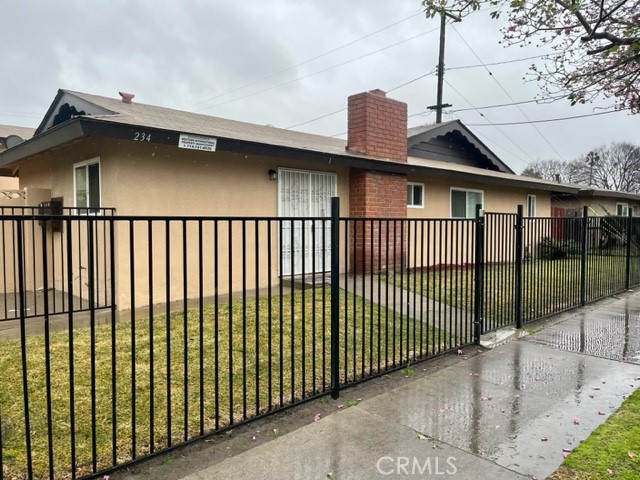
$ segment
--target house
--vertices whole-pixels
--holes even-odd
[[[24,140],[32,137],[35,130],[31,128],[9,125],[0,125],[0,152],[4,151],[23,142]],[[0,206],[6,204],[11,204],[11,199],[20,198],[23,192],[19,192],[19,180],[13,176],[11,169],[0,169]]]
[[[0,125],[0,152],[1,152],[11,147],[15,146],[32,137],[35,131],[33,128],[9,125]],[[3,172],[3,176],[7,174],[7,172]]]
[[[627,216],[630,214],[635,217],[640,215],[640,195],[624,192],[620,192],[589,187],[582,186],[576,194],[555,194],[552,199],[552,214],[555,216],[582,216],[583,209],[586,205],[590,216]]]
[[[136,103],[131,94],[120,93],[120,100],[60,89],[32,138],[0,153],[0,170],[19,177],[19,187],[25,195],[15,203],[34,206],[52,200],[83,213],[101,213],[101,208],[112,207],[119,216],[139,215],[160,216],[328,217],[331,197],[340,196],[342,217],[409,218],[474,218],[477,203],[487,211],[515,213],[518,205],[526,205],[525,216],[550,216],[552,196],[578,194],[577,187],[517,175],[459,120],[407,130],[407,106],[378,90],[352,95],[348,100],[348,136],[343,140]],[[304,258],[328,265],[328,249],[320,246],[314,253],[300,238],[312,238],[315,225],[290,222],[282,232],[272,233],[274,247],[284,258],[264,276],[240,275],[225,279],[221,289],[237,290],[243,287],[242,280],[260,286],[283,275],[301,274]],[[362,241],[350,244],[350,269],[367,271],[389,263],[389,258],[406,247],[397,225],[383,234],[372,222],[360,234]],[[116,285],[126,285],[130,276],[127,257],[115,259],[120,268]],[[121,227],[114,236],[118,245],[132,242],[133,232]],[[381,241],[392,245],[382,257],[373,256],[374,243]],[[228,226],[235,243],[244,233],[235,226]],[[171,255],[179,255],[179,246],[173,241]],[[130,304],[130,297],[122,297],[119,304]],[[86,291],[86,285],[79,283],[75,291]],[[51,245],[57,241],[56,232],[51,232]],[[443,262],[437,258],[429,258],[428,264]],[[78,268],[85,268],[86,259],[80,259]],[[230,264],[238,254],[228,253]],[[352,260],[367,257],[363,265]],[[204,241],[212,242],[211,233],[207,233]],[[136,289],[147,294],[146,285]],[[197,248],[191,243],[185,252]],[[39,288],[35,279],[30,287]]]

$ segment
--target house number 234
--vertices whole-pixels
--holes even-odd
[[[151,138],[151,134],[150,133],[142,132],[134,132],[134,136],[133,140],[136,141],[146,142],[150,142]]]

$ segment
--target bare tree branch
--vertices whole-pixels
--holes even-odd
[[[489,15],[496,19],[506,12],[508,23],[502,30],[504,43],[508,45],[527,45],[533,42],[550,47],[556,52],[546,58],[547,63],[543,66],[535,65],[531,67],[532,79],[540,82],[543,96],[552,91],[564,92],[573,104],[590,101],[600,96],[611,99],[616,109],[627,109],[636,114],[640,112],[639,76],[640,72],[640,0],[593,0],[589,1],[559,0],[421,0],[427,17],[432,17],[442,11],[454,11],[462,17],[478,10],[483,6],[496,7]]]

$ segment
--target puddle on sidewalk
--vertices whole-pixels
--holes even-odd
[[[634,297],[629,297],[622,303],[618,303],[579,314],[555,325],[550,326],[526,338],[530,341],[558,348],[563,350],[632,363],[640,364],[640,310]]]

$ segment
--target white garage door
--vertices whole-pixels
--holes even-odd
[[[287,169],[281,168],[278,172],[279,203],[278,210],[280,217],[330,217],[331,198],[337,194],[337,174]],[[328,222],[314,221],[283,221],[281,243],[282,267],[281,275],[312,273],[312,268],[315,256],[315,271],[319,272],[330,269],[330,226]]]

